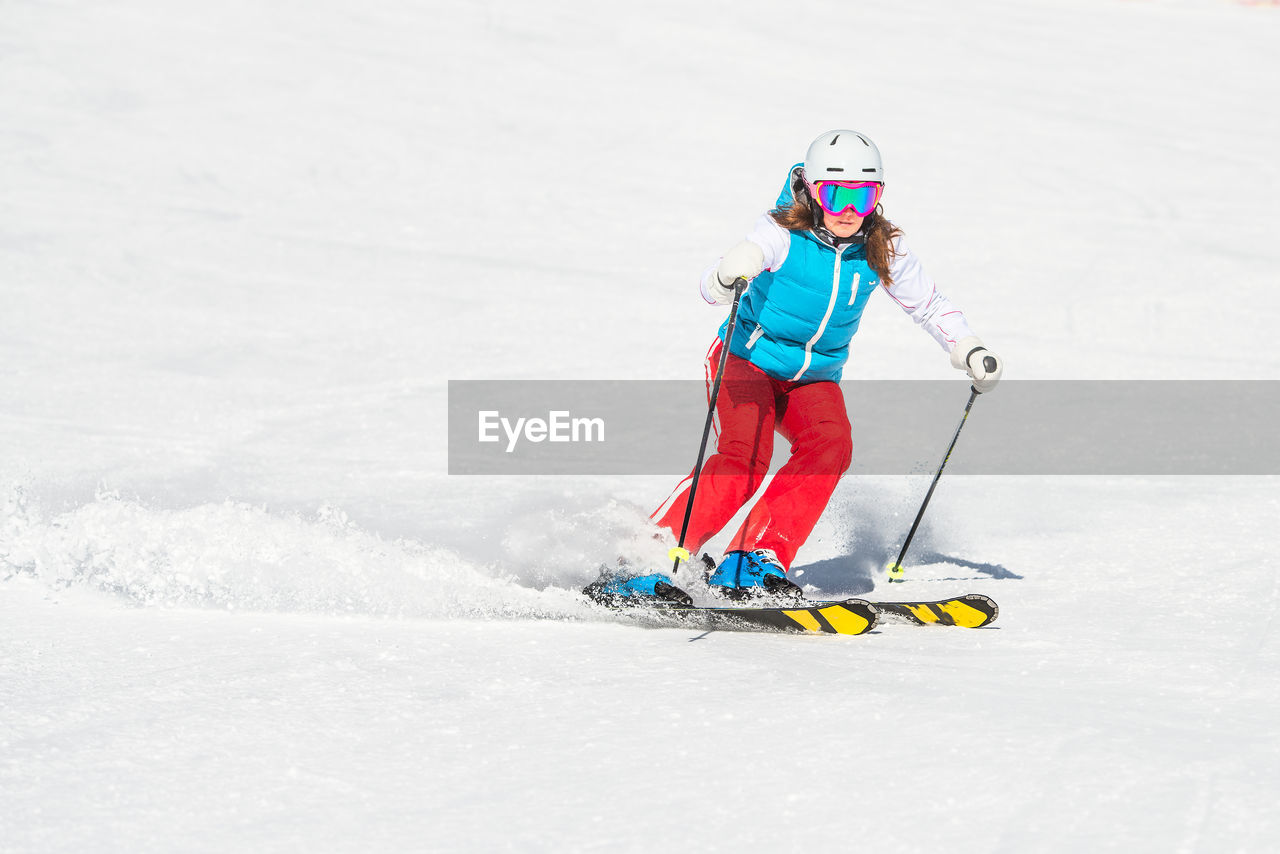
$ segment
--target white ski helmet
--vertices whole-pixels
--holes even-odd
[[[862,134],[852,130],[832,130],[821,135],[812,142],[807,151],[804,162],[804,173],[806,181],[811,185],[821,180],[858,182],[863,181],[884,182],[884,173],[880,154],[875,144]]]

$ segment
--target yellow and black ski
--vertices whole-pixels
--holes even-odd
[[[659,622],[692,625],[708,629],[747,631],[769,631],[789,633],[817,633],[851,635],[865,634],[877,625],[879,614],[875,607],[863,600],[851,599],[839,602],[801,603],[784,607],[702,607],[690,605],[669,604],[636,610],[630,613],[643,619],[651,618]]]
[[[918,625],[938,625],[977,628],[990,624],[998,617],[999,609],[995,601],[989,597],[979,594],[967,594],[957,597],[931,602],[873,602],[873,606],[878,612],[901,618]]]
[[[718,630],[857,635],[864,634],[876,628],[882,616],[894,617],[916,625],[938,625],[977,628],[988,625],[998,617],[999,609],[994,600],[982,594],[971,594],[930,602],[876,602],[859,599],[836,601],[799,600],[792,604],[767,606],[695,606],[687,595],[683,594],[683,601],[653,597],[593,597],[597,601],[640,621],[663,626],[684,626]],[[590,586],[584,592],[592,594]]]
[[[999,609],[994,599],[981,594],[967,594],[956,597],[930,602],[875,602],[858,599],[839,601],[808,601],[785,607],[706,607],[665,603],[642,610],[645,616],[664,624],[694,625],[710,629],[748,631],[764,631],[858,635],[875,629],[881,616],[895,617],[916,625],[935,625],[977,628],[988,625],[998,617]],[[639,617],[641,609],[631,612]]]

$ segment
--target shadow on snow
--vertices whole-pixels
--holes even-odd
[[[876,588],[876,576],[884,570],[878,555],[874,557],[859,553],[831,558],[794,568],[795,580],[802,585],[815,587],[824,598],[854,597],[868,594]],[[938,552],[928,552],[907,563],[907,571],[909,575],[913,565],[947,564],[973,570],[977,575],[963,578],[984,577],[1003,580],[1020,580],[1024,577],[998,564],[972,561]],[[960,577],[936,577],[931,580],[964,580]]]

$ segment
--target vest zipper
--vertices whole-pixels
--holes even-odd
[[[805,354],[800,370],[791,378],[792,382],[799,381],[811,364],[813,347],[823,334],[833,312],[838,296],[840,271],[843,253],[843,249],[836,246],[831,293],[826,311],[814,335],[805,345]]]

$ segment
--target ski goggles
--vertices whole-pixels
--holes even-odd
[[[879,182],[844,182],[818,181],[812,187],[814,196],[823,210],[836,217],[851,208],[857,216],[864,217],[874,211],[883,190],[883,184]]]

